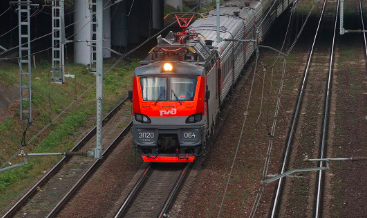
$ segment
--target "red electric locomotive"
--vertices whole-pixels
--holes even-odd
[[[244,5],[227,5],[220,8],[221,22],[220,35],[222,39],[244,39],[244,41],[222,41],[216,44],[216,10],[209,12],[206,19],[197,19],[193,24],[188,26],[193,17],[183,18],[176,15],[179,24],[185,31],[175,34],[171,32],[164,38],[159,35],[157,45],[135,71],[133,82],[133,90],[128,93],[133,102],[132,106],[133,126],[133,142],[145,162],[192,162],[205,148],[206,141],[213,133],[220,107],[223,103],[229,91],[237,80],[245,64],[254,52],[255,40],[260,41],[267,31],[272,21],[278,16],[278,12],[265,18],[263,27],[255,26],[270,6],[270,1],[261,2],[253,1]],[[293,1],[284,0],[279,2],[283,7],[279,14]]]

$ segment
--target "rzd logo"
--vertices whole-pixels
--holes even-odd
[[[167,115],[171,115],[169,114],[174,115],[178,112],[177,111],[174,107],[174,109],[166,111],[167,110],[160,110],[160,116]]]

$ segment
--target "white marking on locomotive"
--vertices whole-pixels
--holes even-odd
[[[170,110],[165,111],[167,110],[160,110],[160,116],[167,115],[171,115],[169,114],[174,115],[177,113],[177,110],[174,108]]]

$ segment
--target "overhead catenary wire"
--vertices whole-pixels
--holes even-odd
[[[47,124],[37,133],[32,137],[29,141],[25,142],[25,135],[28,129],[28,125],[23,133],[22,143],[21,141],[21,143],[23,147],[31,143],[54,122],[72,106],[77,100],[90,90],[93,86],[91,86],[86,90],[78,97],[75,98],[73,102],[66,107],[63,111],[56,116]],[[2,164],[1,168],[5,167],[8,164],[19,154],[20,150],[17,151],[17,152],[12,155],[9,159]],[[53,47],[49,47],[49,48],[30,54],[30,56],[35,55],[33,54],[41,53],[48,50],[52,48]],[[85,19],[84,18],[67,26],[68,27],[73,25],[78,22]],[[0,60],[1,60],[14,59],[15,58],[1,58],[0,58]],[[66,39],[70,38],[76,34],[73,34],[73,35]],[[20,25],[17,25],[14,29],[18,27]],[[15,59],[19,59],[19,57],[16,57]],[[81,28],[83,28],[87,25],[85,25]],[[48,34],[48,35],[53,33],[52,32]],[[109,3],[107,2],[105,6]],[[28,54],[27,56],[23,56],[25,57],[29,56]],[[35,14],[36,12],[32,13]],[[26,43],[23,44],[27,44],[27,41]],[[90,23],[90,22],[91,21],[87,22]],[[42,9],[44,8],[43,6]],[[80,31],[79,29],[78,32]]]
[[[137,46],[133,49],[126,53],[120,56],[120,57],[110,68],[107,72],[108,73],[115,67],[127,56],[138,49],[146,43],[170,27],[178,21],[175,21],[170,24],[157,33],[150,37],[142,43],[141,44]],[[195,7],[188,12],[190,12],[196,9],[199,6],[197,6]],[[184,14],[185,15],[188,13]]]
[[[363,34],[364,45],[365,49],[364,48],[365,58],[367,58],[367,48],[366,33],[364,32],[365,30],[364,20],[363,13],[362,1],[360,0],[359,1],[359,6],[361,19],[361,23],[363,32],[362,34]]]
[[[242,126],[240,136],[236,149],[235,153],[230,170],[226,184],[219,211],[217,217],[219,218],[224,204],[225,198],[230,181],[232,173],[235,163],[239,147],[240,143],[242,139],[244,129],[247,118],[249,112],[249,108],[252,92],[254,81],[256,73],[256,69],[259,61],[259,52],[257,47],[256,54],[256,60],[254,73],[252,82],[250,90],[250,94],[246,110],[245,115],[245,117]],[[275,1],[271,8],[270,7],[269,11],[260,24],[264,21],[266,16],[270,13],[271,9],[274,5],[276,1]],[[284,62],[284,67],[283,71],[285,74],[285,59]],[[287,33],[288,31],[289,26],[288,24]],[[286,37],[285,36],[284,43],[286,39]]]
[[[324,155],[326,151],[327,141],[326,143],[327,138],[328,128],[329,113],[331,97],[332,79],[334,59],[334,54],[335,42],[337,26],[339,6],[340,1],[338,0],[337,3],[336,8],[336,12],[334,24],[334,31],[332,41],[330,57],[330,61],[328,71],[328,76],[326,89],[326,93],[324,102],[325,102],[323,118],[322,129],[320,148],[320,159],[324,158]],[[323,170],[319,170],[318,174],[317,189],[316,202],[315,217],[318,218],[320,215],[320,207],[322,195],[322,190],[321,190],[323,179]],[[320,168],[324,166],[324,162],[322,160],[318,165]]]
[[[280,50],[278,51],[282,52],[283,49],[287,38],[290,27],[291,22],[293,17],[293,13],[294,13],[296,7],[297,1],[295,1],[291,10],[290,18],[288,22],[286,33]],[[259,114],[256,123],[259,121],[262,113],[263,102],[264,96],[264,92],[266,72],[267,67],[265,65],[265,69],[263,75],[263,82],[261,98],[260,105]],[[273,68],[276,63],[278,60],[281,54],[282,53],[278,53],[276,60],[273,63],[270,68],[272,69],[272,72],[271,77],[273,77]],[[270,95],[271,93],[272,85],[272,81],[271,83],[270,90]],[[271,9],[270,8],[268,13],[269,13]],[[266,14],[265,18],[267,16]],[[275,2],[274,3],[275,5]]]
[[[295,1],[291,10],[291,12],[287,27],[287,28],[283,42],[276,59],[270,67],[271,71],[271,80],[270,90],[269,92],[271,96],[272,92],[272,87],[273,71],[274,73],[273,69],[279,58],[281,54],[280,52],[282,52],[286,41],[288,37],[288,33],[290,28],[290,26],[297,3],[297,1]],[[261,101],[258,118],[256,122],[257,124],[262,114],[263,101],[264,97],[264,93],[265,79],[267,67],[265,66],[264,74],[263,77],[263,81],[262,94]]]
[[[217,217],[219,218],[223,207],[226,195],[230,181],[233,170],[237,156],[239,148],[241,143],[245,125],[247,120],[247,118],[249,115],[249,111],[251,100],[254,83],[259,59],[259,51],[257,46],[256,53],[256,58],[252,81],[248,99],[246,109],[244,113],[244,117],[241,130],[240,135],[236,148],[235,153],[231,166],[230,170],[225,187],[220,206]]]
[[[286,164],[288,160],[288,155],[290,151],[291,144],[293,137],[293,135],[297,121],[297,120],[299,113],[301,104],[303,97],[304,89],[308,77],[308,73],[310,68],[311,61],[313,54],[314,48],[319,31],[324,13],[327,1],[328,0],[325,0],[322,8],[320,17],[316,31],[308,58],[304,73],[304,74],[298,97],[295,110],[293,116],[292,124],[288,134],[286,146],[285,150],[284,159],[280,173],[284,173]],[[278,179],[278,183],[275,196],[272,210],[271,214],[271,218],[275,216],[278,203],[279,199],[280,191],[283,182],[283,178]]]
[[[269,134],[269,142],[267,152],[263,169],[262,174],[262,180],[264,180],[267,174],[270,162],[272,148],[273,146],[273,139],[275,135],[275,130],[277,123],[279,110],[280,108],[280,102],[282,95],[282,90],[284,83],[284,76],[286,72],[285,68],[286,66],[286,60],[284,60],[283,65],[283,69],[282,76],[279,89],[277,102],[276,104],[271,132]],[[260,202],[260,200],[264,190],[264,186],[260,185],[253,205],[249,217],[254,217],[255,215]],[[314,9],[315,5],[315,3],[314,3],[307,16],[299,32],[294,40],[292,44],[286,53],[289,55],[300,36],[311,14]],[[283,49],[284,44],[284,40],[283,43],[281,50]],[[288,33],[288,29],[286,34],[287,35]],[[278,55],[277,60],[279,57]],[[275,63],[274,61],[273,66]]]
[[[288,38],[288,36],[293,18],[294,11],[296,10],[297,4],[298,1],[295,1],[291,9],[291,14],[290,14],[287,27],[283,42],[281,47],[279,50],[277,57],[274,61],[272,65],[270,67],[271,71],[270,86],[269,91],[266,92],[271,96],[272,94],[273,96],[273,89],[272,91],[273,85],[273,79],[274,71],[274,67],[277,62],[278,61],[282,51],[283,51],[285,44]],[[267,72],[264,72],[264,75],[262,93],[261,102],[258,119],[257,118],[256,124],[259,121],[262,114],[263,97],[265,78],[265,73]],[[268,108],[266,117],[267,119],[266,123],[267,127],[267,131],[270,133],[268,126],[268,122],[269,112],[270,108]],[[267,70],[268,67],[266,66],[263,67]]]
[[[232,172],[235,162],[238,150],[238,147],[242,137],[242,134],[244,126],[243,127],[240,136],[240,141],[239,139],[238,145],[236,149],[235,156],[234,156],[231,168],[226,185],[222,200],[220,208],[218,213],[218,217],[219,217],[225,200],[225,198],[229,183],[230,183],[230,178],[232,174]],[[257,56],[255,68],[257,68],[256,67],[258,63],[258,49],[257,52]],[[256,70],[255,70],[253,80],[257,74],[256,75]],[[248,111],[248,109],[247,112],[244,113],[247,115]],[[289,24],[287,30],[287,32],[289,28]],[[285,36],[284,42],[285,42],[286,38]],[[285,72],[285,67],[284,69],[284,74]],[[251,89],[252,91],[252,87],[251,85]],[[284,63],[285,65],[285,60]],[[251,99],[251,94],[250,96]],[[282,44],[284,45],[284,43]],[[249,92],[251,93],[251,91]],[[287,34],[286,35],[287,37]],[[283,46],[282,47],[283,49]],[[247,116],[246,117],[247,119]]]
[[[4,11],[4,12],[0,14],[0,17],[5,14],[5,13],[11,9],[11,7],[9,7],[9,8]]]
[[[79,33],[79,32],[89,24],[91,23],[91,20],[90,20],[82,27],[76,32],[72,35],[66,38],[66,40],[67,40]],[[75,22],[66,26],[65,25],[65,29],[74,25],[79,22],[83,21],[86,18],[93,16],[95,17],[95,15],[90,15]],[[36,38],[32,40],[30,40],[30,42],[34,42],[35,41],[46,37],[52,34],[54,32],[51,32]],[[13,47],[1,53],[0,52],[0,56],[10,51],[20,47],[20,45],[17,46]],[[52,45],[51,47],[49,47],[40,51],[30,54],[30,56],[34,55],[35,54],[41,53],[50,49],[52,49]],[[106,7],[106,6],[108,3],[109,2],[106,3],[104,8],[103,10],[110,8],[111,6],[119,3],[123,1],[124,0],[117,2]],[[14,57],[10,58],[0,58],[0,60],[7,60],[20,59],[20,57]],[[18,25],[6,33],[2,35],[0,37],[7,34],[20,26]],[[124,15],[129,17],[132,9],[133,5],[131,5],[130,11],[128,14],[124,14]],[[25,45],[29,43],[27,42],[26,42],[22,44],[21,45]],[[22,57],[28,57],[28,55],[24,56]],[[57,43],[56,46],[58,45]]]
[[[32,17],[37,16],[40,12],[41,11],[45,8],[44,7],[43,5],[41,9],[37,6],[37,8],[30,17]],[[18,14],[17,10],[19,9],[14,10],[11,6],[10,8],[14,13]],[[22,17],[26,17],[28,16],[22,15]]]
[[[41,134],[47,129],[49,128],[49,126],[57,120],[70,108],[81,98],[87,93],[95,86],[95,82],[91,85],[83,92],[72,102],[62,111],[56,116],[45,126],[30,139],[26,144],[30,144],[31,143]],[[160,34],[168,28],[170,27],[178,21],[174,21],[154,35],[149,38],[137,46],[136,47],[120,57],[114,64],[105,74],[108,74],[112,69],[118,65],[121,60],[136,50],[155,37]],[[19,151],[18,151],[2,165],[2,168],[8,164],[11,161],[19,154]],[[196,9],[199,6],[195,6],[191,11]],[[48,49],[42,50],[44,51],[50,49],[49,47]]]
[[[90,20],[78,30],[75,33],[65,39],[67,40],[76,35],[83,29],[90,24],[91,20]],[[52,49],[52,46],[45,49],[32,53],[33,54],[23,56],[23,58],[37,54]],[[43,36],[37,38],[30,41],[31,42],[32,42],[45,37],[52,34],[52,31],[51,33],[43,35]],[[5,60],[20,59],[20,57],[15,57],[11,58],[0,58],[0,60]],[[82,19],[77,21],[65,27],[66,28],[71,26],[83,20],[84,20],[84,18]],[[0,55],[6,52],[19,47],[19,45],[17,46],[12,48],[2,53],[0,53]],[[134,51],[132,51],[127,54],[127,55],[133,52]],[[27,44],[27,42],[23,44],[21,45]],[[127,16],[128,16],[131,14],[129,13]],[[56,46],[60,44],[59,42]],[[107,6],[105,9],[108,8]],[[161,33],[160,31],[159,33]],[[148,40],[150,40],[149,38]],[[95,18],[95,15],[94,16]]]
[[[284,84],[284,80],[286,71],[286,58],[284,58],[283,65],[283,67],[281,79],[276,106],[276,108],[274,114],[273,124],[269,136],[269,143],[266,155],[265,164],[266,167],[263,168],[262,175],[262,181],[266,177],[270,160],[271,153],[273,145],[273,138],[274,138],[277,121],[279,110]],[[261,196],[263,192],[264,186],[260,186],[258,193],[255,199],[255,203],[251,210],[250,217],[254,217],[261,198]]]
[[[8,31],[1,35],[0,34],[0,38],[6,35],[14,30],[19,27],[19,23],[18,25],[14,27]],[[38,11],[36,11],[32,13],[30,17],[34,17],[32,16]],[[27,22],[28,21],[28,17],[27,19],[23,22]],[[26,44],[25,42],[24,44]]]
[[[117,6],[116,6],[112,15],[109,21],[109,23],[105,29],[104,32],[104,38],[106,36],[108,29],[111,29],[111,24],[115,14],[118,8],[118,3]]]
[[[65,29],[74,25],[92,16],[96,16],[94,15],[90,15],[88,16],[87,16],[66,26],[65,25]],[[34,39],[30,40],[30,42],[33,42],[46,37],[50,35],[52,35],[53,32],[50,32]],[[6,51],[0,53],[0,56],[12,50],[19,48],[20,45],[16,46],[11,48],[10,48]],[[16,57],[12,58],[0,58],[0,60],[5,60],[18,59],[21,57]],[[89,22],[76,32],[79,32],[84,28],[92,21],[90,20]],[[18,27],[20,26],[18,25],[6,33],[7,34],[12,31]],[[103,7],[105,8],[103,10],[110,8],[113,4],[112,4],[107,7]],[[52,48],[52,46],[47,49],[42,50],[41,52],[45,51]],[[22,44],[21,45],[25,45],[28,44],[28,41]],[[68,37],[69,38],[77,34],[74,33],[72,36]],[[0,36],[1,37],[6,34],[4,34]],[[105,6],[108,4],[106,2]],[[26,57],[28,56],[23,56]],[[33,55],[32,53],[31,55]]]

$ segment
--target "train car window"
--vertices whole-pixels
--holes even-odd
[[[171,87],[170,96],[170,100],[173,101],[178,101],[176,100],[185,101],[193,101],[194,99],[196,87],[197,79],[195,78],[183,78],[174,77],[170,78],[170,89]]]
[[[141,86],[143,98],[144,101],[162,101],[166,100],[167,84],[167,78],[161,77],[144,77],[140,79]]]

